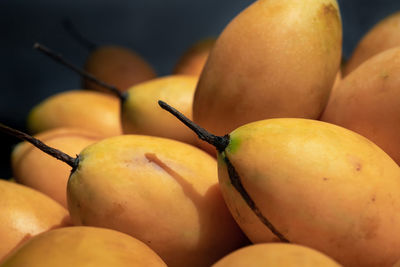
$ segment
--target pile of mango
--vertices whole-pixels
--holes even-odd
[[[72,90],[49,97],[32,109],[28,118],[28,129],[34,137],[0,124],[1,130],[25,140],[14,148],[11,157],[14,181],[0,180],[0,266],[169,266],[173,267],[204,266],[226,267],[231,266],[400,266],[400,76],[400,13],[396,13],[381,21],[362,39],[349,60],[342,63],[342,27],[339,6],[335,0],[258,0],[234,18],[216,40],[205,40],[194,45],[180,59],[171,75],[157,78],[153,69],[140,55],[123,47],[93,45],[85,66],[77,67],[41,44],[35,48],[81,74],[85,90]]]

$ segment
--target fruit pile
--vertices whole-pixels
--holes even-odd
[[[169,266],[173,267],[202,266],[400,266],[400,96],[400,12],[380,21],[361,41],[350,59],[342,64],[342,28],[339,8],[336,0],[258,0],[234,18],[216,40],[205,40],[193,46],[182,57],[171,75],[157,78],[150,65],[134,52],[118,46],[98,46],[86,41],[92,52],[82,70],[43,45],[35,44],[36,49],[81,75],[85,90],[68,91],[50,97],[32,109],[28,119],[28,127],[32,136],[0,124],[0,130],[25,140],[14,148],[12,155],[13,181],[0,181],[0,266]]]

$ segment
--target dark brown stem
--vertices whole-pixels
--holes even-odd
[[[279,238],[281,242],[284,242],[289,243],[290,241],[274,227],[274,225],[263,215],[261,211],[246,190],[243,185],[240,177],[236,170],[228,158],[225,155],[224,159],[227,165],[228,172],[231,184],[232,184],[239,193],[243,199],[246,203],[260,220],[271,232]]]
[[[225,154],[224,159],[227,165],[228,172],[231,183],[241,196],[246,203],[255,214],[265,226],[283,242],[289,243],[289,240],[275,228],[273,224],[263,215],[261,211],[246,190],[243,185],[240,177],[238,173],[226,155]],[[158,102],[161,107],[169,112],[177,118],[196,133],[199,137],[201,139],[216,147],[221,154],[226,148],[229,145],[230,139],[229,135],[222,136],[216,136],[210,133],[206,130],[193,122],[180,112],[163,101],[159,100]]]
[[[56,149],[48,146],[39,140],[25,133],[15,129],[9,127],[1,123],[0,124],[0,131],[28,142],[30,143],[42,151],[57,159],[62,161],[71,166],[74,171],[78,166],[79,162],[79,157],[75,158],[72,157],[63,152]]]
[[[67,18],[62,21],[63,28],[67,31],[67,33],[80,44],[85,47],[90,51],[92,51],[97,48],[98,45],[88,39],[81,34],[77,29],[70,19]]]
[[[184,115],[180,112],[166,103],[160,100],[159,99],[158,103],[163,109],[168,111],[182,122],[188,127],[196,133],[200,139],[207,142],[215,147],[220,152],[224,151],[225,149],[229,144],[230,140],[229,135],[221,136],[217,136],[210,133],[208,131],[194,123],[194,122],[190,120]]]
[[[122,93],[119,89],[112,85],[110,85],[100,80],[91,74],[71,63],[66,61],[61,55],[38,43],[35,43],[33,47],[35,49],[43,53],[51,58],[57,62],[67,67],[73,71],[77,73],[84,78],[93,82],[107,89],[113,93],[120,98],[120,99],[123,103],[127,97],[126,93]]]

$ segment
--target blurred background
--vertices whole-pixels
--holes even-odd
[[[160,76],[170,74],[178,59],[189,46],[204,38],[218,35],[234,16],[255,0],[209,0],[195,1],[181,0],[159,0],[133,1],[116,0],[112,1],[98,0],[73,1],[69,0],[42,0],[38,1],[16,0],[0,0],[0,81],[0,122],[4,123],[22,130],[26,130],[26,117],[31,108],[47,97],[61,91],[80,88],[80,77],[62,66],[56,64],[32,48],[34,42],[39,42],[62,53],[64,57],[76,64],[82,66],[89,51],[72,39],[62,27],[62,19],[69,18],[87,38],[98,44],[117,44],[129,47],[144,57],[156,70]],[[400,0],[338,0],[341,10],[344,36],[343,41],[343,52],[345,59],[349,56],[360,38],[377,22],[390,14],[400,10]],[[19,140],[0,133],[0,178],[7,179],[12,176],[9,159],[12,148]]]

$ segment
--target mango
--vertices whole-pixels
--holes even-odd
[[[200,78],[195,94],[193,106],[193,118],[195,122],[217,135],[223,135],[246,123],[263,119],[279,117],[295,117],[317,119],[321,114],[326,104],[341,61],[342,31],[338,3],[334,0],[308,0],[304,1],[288,0],[257,0],[233,19],[218,38],[209,56]]]
[[[254,266],[283,267],[281,266],[290,267],[313,267],[317,266],[332,267],[339,267],[340,265],[332,259],[325,255],[313,249],[298,245],[293,244],[273,243],[267,244],[256,244],[242,248],[231,253],[212,265],[212,267],[233,267]]]
[[[33,108],[30,112],[27,123],[29,131],[35,134],[50,129],[62,127],[69,127],[80,128],[95,132],[100,135],[105,137],[110,136],[121,135],[122,131],[120,119],[120,108],[119,99],[115,97],[98,92],[85,91],[81,90],[72,90],[59,93],[47,98]]]
[[[166,267],[166,265],[157,254],[142,242],[125,234],[113,230],[91,227],[67,227],[61,229],[53,230],[39,235],[33,238],[18,250],[7,258],[2,267],[22,266],[41,267],[68,267],[72,266],[87,267],[133,266],[142,267],[147,266],[162,267]]]
[[[105,139],[86,148],[79,154],[79,163],[70,177],[67,189],[68,205],[72,220],[75,225],[95,226],[113,229],[126,233],[146,243],[170,266],[208,266],[223,256],[246,243],[246,239],[232,218],[221,195],[218,183],[216,160],[206,153],[192,146],[172,140],[148,136],[124,135]]]
[[[400,209],[400,168],[384,151],[367,139],[347,129],[319,121],[300,119],[270,119],[247,124],[233,131],[230,135],[230,143],[223,152],[219,153],[219,178],[222,192],[229,208],[237,222],[252,242],[256,243],[273,241],[277,238],[260,218],[265,216],[278,232],[289,241],[316,249],[329,256],[345,266],[392,266],[400,256],[400,214],[393,212]],[[250,210],[249,206],[232,184],[232,167],[248,194],[257,207]],[[255,210],[263,216],[256,216]],[[230,174],[227,166],[231,165]]]
[[[354,131],[366,137],[379,146],[395,160],[400,165],[400,74],[400,47],[396,47],[385,51],[369,59],[348,75],[332,93],[326,108],[321,118],[321,120],[335,124]]]

